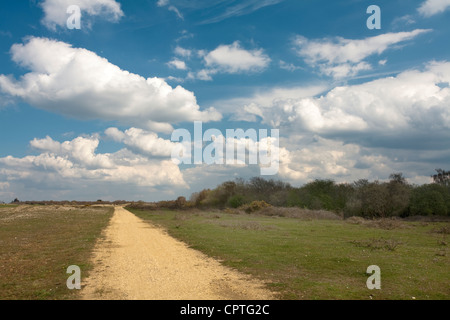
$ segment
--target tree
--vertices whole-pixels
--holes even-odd
[[[199,192],[195,193],[194,192],[191,196],[190,201],[194,203],[196,207],[202,205],[207,198],[211,191],[210,189],[205,189]]]
[[[181,196],[180,197],[179,196],[175,202],[175,206],[179,209],[183,208],[186,204],[187,202],[185,197]]]
[[[430,176],[432,177],[434,182],[437,184],[444,185],[442,186],[449,187],[450,185],[450,171],[446,171],[441,169],[435,169],[437,173],[437,174]]]
[[[428,184],[416,188],[413,192],[411,197],[410,212],[411,215],[445,215],[448,213],[450,197],[446,188],[443,186],[436,184]]]
[[[234,195],[228,200],[228,205],[233,208],[237,208],[245,204],[245,199],[242,195],[238,194]]]
[[[401,173],[393,173],[389,176],[390,182],[390,183],[397,184],[401,184],[406,185],[407,183],[406,179],[403,174],[403,173],[399,172]]]
[[[403,173],[394,173],[390,175],[390,181],[387,185],[388,191],[389,192],[388,207],[389,214],[393,216],[401,216],[405,215],[408,209],[410,201],[411,190],[411,186],[408,184],[406,179],[403,175]]]

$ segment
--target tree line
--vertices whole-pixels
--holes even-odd
[[[267,180],[259,177],[255,177],[247,181],[242,179],[224,182],[214,189],[206,189],[192,195],[188,203],[191,207],[206,208],[240,208],[256,201],[264,201],[272,206],[283,207],[299,207],[312,210],[328,210],[339,214],[345,217],[358,216],[368,218],[403,217],[421,215],[433,215],[446,216],[450,215],[450,171],[437,169],[437,174],[433,175],[433,183],[421,185],[414,185],[409,183],[401,172],[391,174],[388,182],[370,181],[363,179],[350,183],[337,183],[333,180],[323,179],[317,179],[300,187],[294,187],[287,183],[277,180]]]

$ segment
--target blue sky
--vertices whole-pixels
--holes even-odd
[[[281,0],[91,0],[0,0],[0,188],[0,201],[53,199],[58,200],[161,200],[192,193],[238,177],[247,178],[261,174],[258,165],[175,165],[171,160],[171,132],[182,127],[192,131],[193,121],[203,121],[205,128],[230,129],[279,129],[280,168],[276,177],[298,186],[317,178],[330,178],[342,183],[360,179],[386,179],[392,172],[403,172],[411,183],[428,183],[435,168],[448,168],[450,156],[450,40],[450,1],[440,0],[343,1]],[[367,10],[371,4],[381,8],[381,29],[367,29]],[[80,30],[67,28],[67,7],[77,4],[81,10]]]

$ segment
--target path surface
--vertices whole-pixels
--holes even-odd
[[[105,238],[99,241],[96,246],[94,261],[94,267],[87,279],[82,279],[82,298],[91,300],[98,299],[114,300],[118,299],[161,300],[225,300],[234,299],[238,300],[259,299],[263,300],[274,299],[273,295],[262,287],[261,283],[222,265],[218,262],[193,249],[187,247],[187,245],[169,236],[162,230],[151,225],[121,207],[116,207],[115,212],[104,234]]]

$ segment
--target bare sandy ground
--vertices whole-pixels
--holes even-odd
[[[263,288],[263,284],[231,269],[224,267],[220,263],[189,247],[185,244],[171,237],[161,229],[157,228],[137,217],[121,207],[116,207],[114,215],[105,231],[105,239],[99,240],[96,247],[94,261],[94,268],[87,279],[82,279],[82,298],[90,300],[120,300],[124,299],[137,300],[244,300],[250,299],[261,300],[276,299],[272,293]]]

